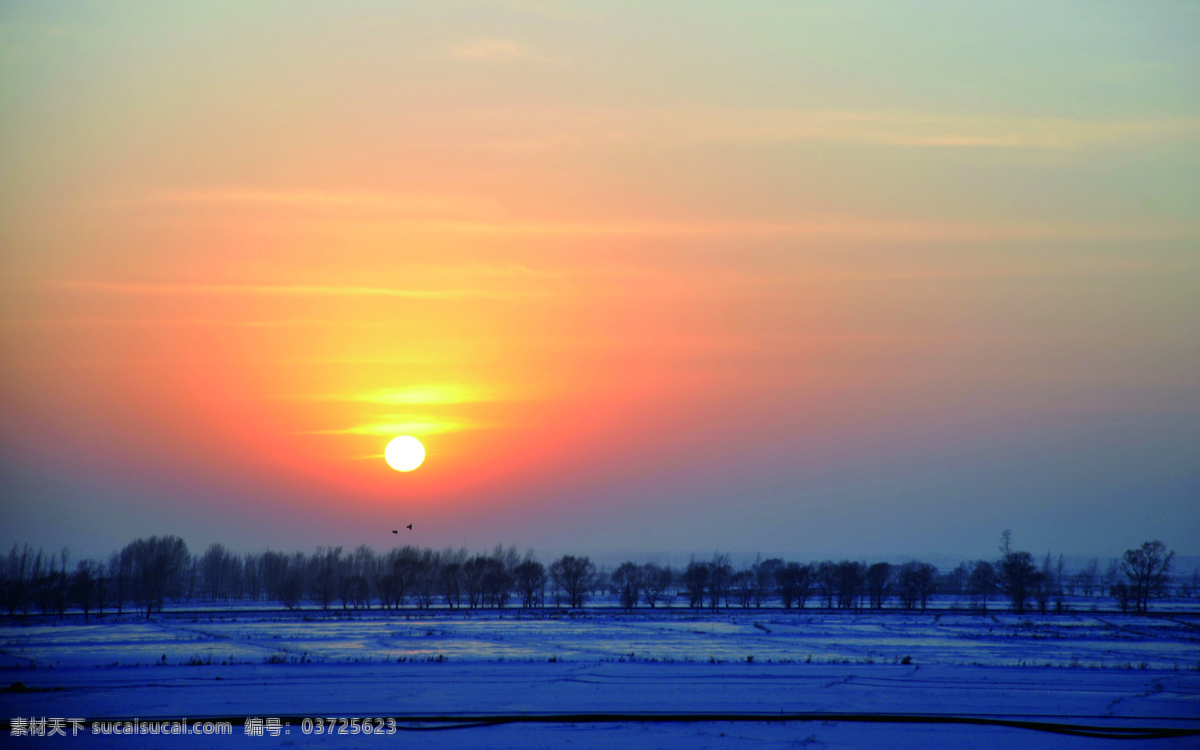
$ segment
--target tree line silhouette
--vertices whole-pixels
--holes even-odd
[[[1068,574],[1061,554],[1056,560],[1048,552],[1039,566],[1031,553],[1012,549],[1010,531],[1003,532],[998,559],[964,562],[946,573],[923,561],[865,563],[852,561],[803,563],[772,558],[737,568],[726,553],[691,561],[678,570],[666,565],[626,561],[610,571],[600,570],[588,557],[565,555],[545,566],[532,553],[498,545],[489,553],[473,554],[464,549],[435,550],[406,545],[379,553],[364,545],[348,553],[340,547],[320,547],[312,554],[270,551],[237,555],[216,543],[194,556],[177,536],[139,538],[112,553],[107,561],[81,560],[71,569],[67,549],[56,555],[17,545],[0,558],[0,607],[10,615],[84,613],[124,613],[128,607],[150,617],[167,603],[277,602],[292,610],[304,604],[348,610],[418,608],[584,607],[589,600],[613,595],[623,609],[671,605],[678,601],[693,609],[780,607],[786,610],[805,608],[810,602],[826,609],[853,610],[895,608],[924,611],[935,594],[966,598],[973,607],[986,612],[994,601],[1006,601],[1011,612],[1064,610],[1068,597],[1111,597],[1122,611],[1146,612],[1152,599],[1171,593],[1187,598],[1200,596],[1200,570],[1187,580],[1171,581],[1172,553],[1159,541],[1147,542],[1112,561],[1102,573],[1097,559]]]

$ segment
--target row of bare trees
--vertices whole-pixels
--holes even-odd
[[[1071,587],[1079,595],[1091,597],[1101,584],[1124,612],[1131,608],[1139,612],[1147,611],[1150,599],[1165,595],[1170,581],[1170,570],[1174,554],[1159,541],[1147,541],[1139,548],[1127,550],[1121,558],[1113,560],[1103,577],[1097,577],[1098,561],[1092,560],[1080,571],[1068,577],[1061,554],[1056,562],[1048,552],[1039,567],[1031,553],[1012,549],[1011,534],[1007,529],[1002,536],[1000,548],[1001,556],[997,562],[979,561],[960,566],[955,577],[964,582],[966,590],[986,608],[988,595],[997,590],[1008,598],[1014,612],[1024,613],[1032,601],[1042,613],[1049,610],[1052,602],[1055,609],[1061,610]],[[1178,594],[1194,596],[1195,586],[1180,585]],[[1193,580],[1200,578],[1194,571]]]
[[[692,560],[676,577],[670,569],[652,565],[639,566],[632,562],[623,563],[612,575],[612,588],[625,608],[635,607],[639,599],[652,608],[665,598],[671,598],[672,587],[690,608],[761,607],[765,601],[777,600],[784,609],[803,608],[812,600],[829,609],[881,608],[893,597],[903,608],[924,610],[936,589],[937,571],[931,564],[914,561],[898,565],[882,562],[871,565],[850,561],[805,564],[774,558],[758,561],[748,567],[735,570],[728,555],[717,554],[708,560]]]
[[[927,562],[911,561],[898,565],[882,562],[872,564],[850,561],[805,564],[772,558],[735,571],[728,555],[718,554],[708,561],[691,560],[678,577],[679,594],[694,608],[727,606],[760,607],[765,598],[775,598],[785,609],[804,608],[811,597],[818,600],[825,609],[882,609],[889,600],[903,608],[925,610],[934,593],[971,597],[974,605],[986,611],[990,599],[1003,595],[1014,612],[1025,613],[1033,603],[1043,614],[1053,606],[1061,611],[1068,591],[1062,555],[1056,563],[1048,552],[1039,569],[1031,553],[1012,549],[1010,531],[1002,535],[999,559],[965,562],[946,575]],[[1127,552],[1120,560],[1114,560],[1105,576],[1098,580],[1095,559],[1071,578],[1086,597],[1094,595],[1097,579],[1124,610],[1146,611],[1150,599],[1163,595],[1170,581],[1169,573],[1173,554],[1155,540]],[[654,607],[669,587],[661,582],[662,569],[626,561],[612,575],[612,589],[626,609],[636,606],[640,592],[645,606]],[[1179,585],[1180,596],[1200,596],[1200,575],[1193,573],[1191,585]]]
[[[27,615],[34,606],[44,613],[64,614],[68,607],[80,609],[87,616],[93,609],[102,614],[106,605],[121,612],[128,603],[149,615],[162,609],[167,599],[178,600],[185,592],[185,576],[194,566],[184,541],[174,536],[134,540],[103,563],[88,559],[78,562],[72,572],[68,569],[69,553],[65,548],[59,555],[47,555],[40,549],[14,546],[7,555],[0,557],[0,605],[11,615],[20,612]]]
[[[64,614],[69,608],[102,615],[106,609],[121,614],[130,604],[148,617],[162,610],[166,600],[205,603],[275,601],[293,609],[306,601],[325,609],[340,605],[343,609],[394,608],[411,605],[427,609],[439,602],[451,608],[504,607],[514,603],[527,608],[545,605],[548,588],[554,602],[580,607],[595,580],[596,569],[589,559],[564,556],[547,568],[529,553],[522,556],[514,548],[497,546],[491,554],[471,554],[464,549],[439,551],[406,546],[379,554],[364,545],[346,554],[341,547],[320,547],[312,554],[271,552],[237,555],[216,543],[199,556],[191,556],[181,538],[169,536],[135,540],[103,562],[83,560],[71,571],[67,549],[56,556],[18,545],[0,559],[0,606],[10,614]]]
[[[71,567],[67,550],[55,555],[18,545],[0,559],[0,607],[9,614],[65,614],[67,610],[122,613],[129,606],[148,616],[163,609],[165,602],[278,602],[291,609],[306,603],[325,609],[418,608],[540,607],[549,604],[579,608],[594,596],[615,596],[622,608],[655,607],[681,600],[692,608],[781,606],[785,609],[803,608],[810,602],[828,609],[881,609],[887,606],[924,611],[935,594],[969,597],[975,606],[987,610],[990,600],[1003,596],[1014,611],[1061,609],[1067,594],[1090,596],[1106,591],[1125,610],[1146,611],[1151,600],[1167,592],[1173,555],[1157,540],[1128,551],[1101,575],[1096,560],[1068,576],[1061,556],[1055,561],[1048,553],[1039,567],[1031,553],[1013,549],[1009,532],[1004,532],[998,559],[967,562],[944,574],[925,561],[863,563],[854,561],[803,563],[772,558],[737,569],[726,553],[690,562],[683,568],[627,561],[606,573],[586,557],[566,555],[545,566],[529,552],[498,545],[490,553],[474,554],[464,549],[432,550],[407,545],[379,553],[364,545],[346,553],[341,547],[321,547],[311,554],[270,551],[238,555],[215,543],[199,555],[191,555],[184,541],[174,536],[139,538],[112,554],[107,561],[84,560]],[[1177,586],[1178,595],[1200,596],[1200,574]]]

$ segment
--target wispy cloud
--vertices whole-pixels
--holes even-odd
[[[425,232],[491,235],[633,236],[654,237],[804,237],[851,240],[937,241],[1066,239],[1171,239],[1195,237],[1200,233],[1200,225],[1158,222],[1152,226],[1114,225],[1074,222],[984,222],[892,219],[849,215],[834,215],[789,220],[689,220],[633,221],[596,219],[579,221],[533,220],[388,221],[380,223],[393,229]],[[459,295],[469,296],[465,289]]]
[[[1060,221],[993,222],[944,220],[911,220],[848,214],[829,214],[788,219],[671,219],[632,221],[616,217],[572,220],[529,218],[416,218],[382,215],[367,219],[355,218],[360,224],[399,233],[436,236],[442,235],[604,237],[797,237],[846,241],[880,240],[937,242],[991,240],[1148,239],[1185,239],[1200,236],[1200,223],[1173,221],[1133,224]],[[46,287],[129,295],[237,295],[313,297],[386,297],[433,300],[448,300],[474,298],[507,299],[517,296],[510,290],[488,289],[489,277],[507,276],[546,277],[548,272],[493,268],[490,273],[465,273],[479,280],[481,287],[396,287],[298,284],[290,285],[151,283],[56,279],[43,282]]]
[[[379,421],[343,428],[305,431],[301,434],[326,435],[361,435],[392,436],[406,434],[420,436],[484,428],[483,424],[461,419],[450,419],[438,416],[426,415],[396,415],[383,418]]]
[[[1121,142],[1177,137],[1200,137],[1200,118],[1086,119],[1043,117],[1013,117],[989,115],[933,114],[894,112],[869,113],[865,112],[764,113],[756,124],[752,118],[733,118],[733,122],[714,128],[707,136],[718,140],[769,141],[818,140],[840,140],[882,145],[913,147],[986,148],[1071,150]],[[705,130],[694,131],[696,137],[704,139]]]
[[[0,326],[11,327],[42,327],[55,328],[88,327],[113,328],[122,327],[148,328],[169,327],[264,328],[311,327],[362,328],[393,328],[411,326],[411,321],[396,319],[361,319],[357,318],[335,319],[301,318],[240,320],[236,319],[190,317],[170,318],[70,317],[66,318],[10,318],[0,319]],[[417,360],[385,360],[389,362],[412,362]]]
[[[426,139],[431,145],[451,140],[455,146],[498,150],[587,148],[610,143],[644,143],[674,148],[682,144],[840,142],[911,148],[1078,150],[1121,144],[1200,138],[1200,117],[1180,116],[1117,118],[1076,118],[1047,115],[1016,116],[984,112],[948,112],[905,110],[823,110],[773,107],[570,107],[499,107],[484,109],[426,110],[413,126],[414,137]]]
[[[451,289],[439,290],[360,286],[213,284],[111,282],[105,281],[52,279],[42,283],[45,287],[114,294],[157,296],[184,295],[220,296],[225,295],[312,297],[388,297],[420,299],[507,298],[510,294],[474,289]]]
[[[1130,143],[1200,138],[1200,117],[1114,118],[1013,117],[1005,115],[892,111],[820,111],[752,108],[748,109],[704,109],[689,111],[662,110],[628,114],[631,121],[626,127],[610,127],[594,136],[598,139],[642,140],[667,144],[690,143],[711,143],[764,144],[826,141],[909,148],[992,149],[1015,149],[1071,151]]]
[[[208,318],[131,318],[71,317],[73,318],[21,319],[0,319],[0,326],[22,327],[27,326],[56,327],[213,327],[257,328],[290,327],[303,327],[326,324],[339,325],[343,323],[313,319],[245,320]],[[392,325],[401,325],[397,321]]]
[[[429,384],[396,389],[382,389],[363,393],[328,395],[309,397],[314,400],[342,401],[397,406],[427,406],[472,403],[479,403],[498,400],[496,393],[483,388],[456,384]]]
[[[514,40],[490,38],[483,38],[455,46],[450,49],[450,55],[456,59],[499,61],[516,61],[541,63],[554,62],[553,59],[534,52]]]
[[[125,202],[173,204],[231,204],[312,208],[359,208],[395,211],[430,212],[462,207],[461,197],[443,194],[410,193],[353,189],[283,189],[232,187],[215,187],[203,189],[166,191]]]

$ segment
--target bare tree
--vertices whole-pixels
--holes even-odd
[[[540,605],[543,601],[546,578],[545,567],[530,556],[516,567],[514,571],[517,589],[521,597],[521,606],[528,609]]]
[[[302,601],[305,588],[305,581],[303,573],[298,570],[290,570],[281,583],[278,593],[278,600],[289,610],[295,609]]]
[[[261,563],[261,555],[248,553],[243,556],[242,561],[244,584],[244,595],[247,600],[255,602],[262,600],[264,592]]]
[[[260,555],[258,566],[265,596],[269,599],[285,604],[283,590],[288,577],[291,560],[289,556],[281,552],[267,550]]]
[[[100,562],[94,562],[95,586],[95,602],[96,610],[99,615],[103,615],[110,596],[109,580],[106,571],[106,567],[104,563]]]
[[[1122,612],[1128,611],[1130,604],[1134,599],[1134,592],[1133,588],[1123,581],[1117,580],[1110,585],[1109,594],[1118,604]]]
[[[1098,574],[1098,562],[1094,557],[1075,576],[1079,589],[1079,593],[1083,596],[1089,598],[1093,596]]]
[[[915,609],[918,605],[922,611],[926,610],[928,600],[934,590],[934,586],[937,576],[937,568],[931,564],[917,561],[911,561],[899,566],[897,577],[898,592],[905,609]]]
[[[232,596],[240,562],[220,544],[212,543],[200,559],[198,566],[202,579],[202,593],[209,602],[228,601]]]
[[[133,548],[128,545],[119,552],[114,552],[109,560],[108,567],[109,578],[113,581],[113,597],[118,615],[123,614],[124,605],[132,600],[134,587],[133,576]]]
[[[27,543],[19,550],[16,543],[0,563],[0,598],[11,617],[19,608],[27,613],[30,600],[31,579],[30,566],[32,553]]]
[[[467,560],[462,567],[462,588],[466,598],[468,606],[473,609],[480,606],[483,602],[484,592],[484,578],[487,573],[488,559],[480,554]]]
[[[550,577],[565,594],[571,608],[582,607],[587,590],[589,590],[596,573],[596,568],[588,557],[576,557],[567,555],[552,563],[549,571]]]
[[[751,608],[757,596],[757,577],[752,569],[744,569],[734,573],[731,583],[731,587],[737,602],[742,608]]]
[[[1011,541],[1011,530],[1005,530],[1002,535],[1001,558],[998,564],[1000,582],[1002,590],[1009,596],[1013,611],[1019,614],[1024,613],[1027,600],[1035,594],[1042,581],[1042,575],[1034,564],[1032,555],[1028,552],[1012,550]]]
[[[857,608],[858,597],[862,586],[864,572],[862,563],[846,561],[836,564],[836,583],[838,606],[844,609],[850,609]]]
[[[669,596],[674,577],[673,572],[669,566],[660,566],[653,564],[646,564],[643,568],[642,578],[643,582],[643,596],[646,604],[653,609],[660,600],[664,600]]]
[[[684,593],[688,600],[689,607],[698,608],[703,607],[703,597],[708,588],[710,571],[708,563],[691,560],[683,573],[681,581]]]
[[[71,581],[71,598],[75,605],[83,611],[86,621],[96,601],[98,573],[96,564],[90,560],[83,560],[78,563]]]
[[[619,597],[622,607],[628,610],[635,608],[643,588],[643,569],[638,564],[631,562],[624,562],[611,574],[611,581]]]
[[[506,562],[507,556],[502,553],[483,558],[484,564],[482,584],[484,599],[487,604],[495,608],[502,608],[506,605],[514,584],[514,578]],[[501,553],[501,548],[497,547],[497,553]],[[516,563],[511,567],[515,568]]]
[[[711,608],[715,610],[719,605],[719,601],[723,598],[728,608],[728,600],[733,574],[732,565],[728,554],[715,553],[709,564],[708,586]]]
[[[397,608],[405,603],[420,571],[423,551],[413,546],[406,545],[389,551],[375,565],[376,572],[374,578],[377,593],[384,608]]]
[[[813,571],[812,566],[795,562],[787,562],[776,571],[777,590],[784,608],[791,609],[794,603],[802,610],[812,589],[813,577]]]
[[[440,589],[442,563],[440,555],[432,550],[422,549],[414,565],[412,585],[419,609],[430,609]]]
[[[1039,612],[1043,614],[1047,613],[1048,604],[1054,588],[1054,577],[1051,554],[1047,552],[1044,558],[1038,579],[1034,587],[1034,596],[1039,608]]]
[[[514,544],[507,547],[501,544],[497,544],[493,550],[491,557],[499,562],[504,566],[505,570],[510,572],[524,560]],[[532,556],[532,549],[526,554]]]
[[[987,612],[988,596],[994,594],[997,588],[997,576],[995,568],[990,562],[983,560],[975,562],[972,566],[968,585],[971,595],[977,598],[983,611]]]
[[[1010,552],[1000,560],[999,565],[1001,586],[1005,594],[1009,595],[1013,611],[1019,614],[1024,613],[1027,600],[1036,593],[1041,581],[1042,575],[1037,569],[1029,552]]]
[[[1064,607],[1064,598],[1066,594],[1065,567],[1065,557],[1061,552],[1057,559],[1055,570],[1055,583],[1054,588],[1055,606],[1058,611],[1062,611]]]
[[[838,576],[837,565],[831,561],[823,561],[815,566],[814,577],[820,593],[825,598],[825,608],[832,609],[837,595],[837,588]]]
[[[776,573],[785,564],[781,558],[772,558],[767,560],[756,562],[752,569],[755,577],[755,596],[754,603],[757,608],[761,608],[763,599],[777,588]]]
[[[968,593],[970,572],[972,563],[962,561],[954,570],[939,576],[938,589],[940,593],[960,596]]]
[[[280,600],[289,610],[297,608],[304,597],[304,593],[309,587],[308,575],[311,565],[303,552],[296,552],[287,559],[285,574],[280,593]]]
[[[1100,591],[1111,591],[1114,585],[1121,580],[1121,573],[1119,561],[1113,557],[1109,562],[1100,580],[1101,586]]]
[[[69,558],[69,552],[68,548],[62,548],[60,555],[59,571],[53,578],[52,590],[53,606],[60,618],[64,617],[69,597],[70,574],[66,571]]]
[[[889,592],[889,585],[892,574],[892,565],[886,562],[879,562],[868,567],[865,573],[866,584],[871,608],[880,610]]]
[[[327,610],[340,587],[341,563],[342,547],[319,547],[311,560],[313,568],[312,572],[313,592],[315,600],[321,604],[322,608]]]
[[[54,589],[53,556],[44,554],[43,550],[39,547],[33,554],[29,570],[30,597],[40,610],[42,614],[48,614],[54,610]]]
[[[361,545],[342,560],[339,594],[344,609],[350,608],[359,609],[369,609],[372,596],[372,582],[377,577],[378,566],[376,556],[373,550],[365,545]]]
[[[604,567],[598,567],[585,594],[595,597],[602,597],[614,591],[615,587],[612,583],[609,572]]]
[[[441,592],[448,606],[452,609],[462,606],[462,599],[463,563],[455,559],[443,563],[439,579]]]
[[[1145,542],[1140,548],[1126,551],[1121,562],[1121,569],[1129,580],[1129,586],[1132,591],[1136,612],[1146,612],[1150,598],[1160,595],[1169,579],[1169,572],[1174,553],[1169,551],[1159,540]]]
[[[178,598],[183,588],[183,576],[188,572],[190,556],[182,539],[170,535],[163,537],[152,537],[148,539],[138,539],[127,545],[132,563],[133,599],[149,618],[153,612],[162,610],[165,597]]]

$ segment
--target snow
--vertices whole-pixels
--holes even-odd
[[[0,686],[20,682],[34,692],[0,692],[0,718],[37,717],[375,716],[528,712],[870,712],[994,716],[1106,726],[1200,726],[1200,618],[1178,612],[1167,617],[1082,613],[1056,615],[872,614],[729,610],[716,613],[590,613],[541,617],[516,612],[303,614],[168,614],[148,622],[132,617],[0,625]],[[613,723],[520,724],[400,735],[407,745],[426,747],[757,747],[950,746],[1095,747],[1110,742],[999,727],[834,721],[666,724],[624,721]],[[283,737],[248,737],[239,725],[231,737],[156,737],[155,747],[378,746],[386,737],[304,735],[296,725]],[[14,746],[122,747],[135,740],[127,737],[6,738]],[[1158,748],[1199,746],[1193,737],[1132,742]]]

